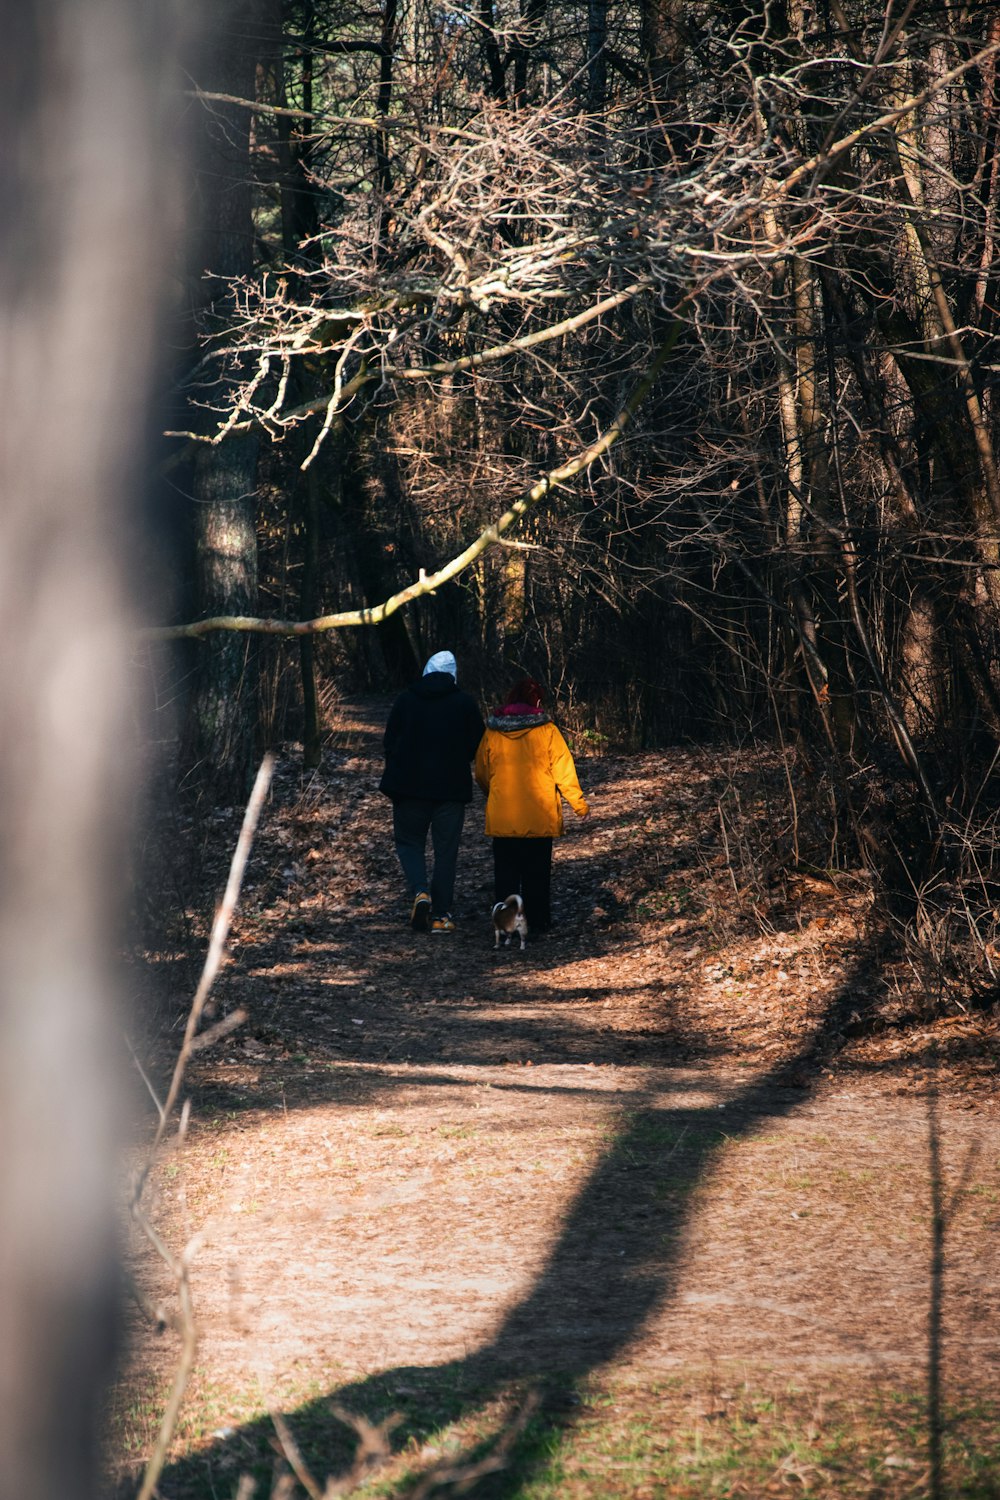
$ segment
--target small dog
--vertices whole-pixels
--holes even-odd
[[[519,894],[513,894],[504,901],[496,903],[492,910],[494,930],[494,947],[498,948],[502,935],[505,946],[509,943],[511,936],[516,932],[520,938],[520,948],[524,951],[528,927],[524,912],[523,900]]]

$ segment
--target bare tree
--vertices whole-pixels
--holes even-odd
[[[265,50],[266,0],[227,0],[218,10],[201,56],[198,81],[201,96],[196,102],[195,202],[190,206],[197,229],[191,293],[194,327],[206,338],[216,337],[238,313],[232,288],[236,279],[250,274],[254,264],[250,144],[252,116],[238,101],[255,93],[257,65]],[[205,613],[257,607],[257,432],[234,433],[226,442],[203,447],[196,454],[190,479],[196,607]],[[257,719],[257,664],[254,651],[238,639],[222,637],[211,642],[198,658],[193,696],[191,758],[214,795],[239,800],[247,793],[253,769]],[[239,388],[241,368],[208,369],[198,362],[188,381],[191,406],[202,421],[221,405],[225,407]]]

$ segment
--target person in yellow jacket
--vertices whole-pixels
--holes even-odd
[[[563,834],[562,798],[567,801],[579,817],[586,818],[591,811],[580,787],[574,762],[566,741],[543,708],[541,688],[528,677],[516,682],[501,706],[490,717],[475,758],[474,777],[487,796],[485,832],[493,839],[495,901],[502,901],[514,893],[521,894],[530,931],[545,932],[551,927],[550,885],[553,838]]]

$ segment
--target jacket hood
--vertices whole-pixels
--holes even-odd
[[[429,658],[424,667],[422,675],[426,676],[434,673],[441,672],[447,673],[457,680],[457,665],[455,655],[450,651],[445,650],[437,652]]]
[[[457,685],[455,679],[449,672],[442,671],[427,673],[413,685],[412,690],[419,698],[434,698],[446,695],[457,690]]]
[[[513,714],[509,712],[491,715],[487,722],[487,727],[491,729],[506,733],[519,732],[552,722],[548,713],[532,710],[524,713]]]

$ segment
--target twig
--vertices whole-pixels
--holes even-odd
[[[271,1409],[269,1414],[277,1436],[278,1443],[284,1456],[301,1484],[313,1500],[323,1500],[323,1491],[311,1474],[303,1459],[299,1448],[291,1431],[280,1412]]]
[[[189,1266],[200,1242],[198,1237],[191,1239],[179,1258],[171,1251],[141,1207],[141,1195],[181,1089],[187,1062],[196,1050],[232,1030],[246,1017],[244,1012],[238,1010],[200,1037],[195,1034],[219,966],[238,898],[252,842],[273,772],[274,757],[268,754],[261,763],[245,812],[224,895],[216,915],[202,973],[188,1016],[183,1042],[176,1062],[167,1099],[162,1106],[147,1081],[161,1117],[143,1171],[139,1174],[130,1205],[133,1217],[169,1269],[177,1286],[180,1308],[177,1320],[171,1320],[181,1334],[181,1351],[170,1394],[159,1428],[157,1441],[146,1468],[136,1500],[151,1500],[162,1472],[196,1354],[197,1333],[190,1291]],[[149,1307],[136,1288],[137,1299],[146,1311]],[[182,1112],[181,1133],[186,1125],[187,1105]],[[146,1077],[136,1058],[140,1076]]]
[[[207,1000],[219,968],[238,898],[253,838],[272,775],[275,757],[269,752],[262,761],[245,811],[239,839],[232,860],[226,890],[215,916],[208,950],[199,983],[190,1009],[182,1045],[179,1053],[159,1126],[152,1147],[153,1152],[158,1147],[180,1092],[188,1060],[195,1049],[195,1035]]]
[[[275,106],[238,96],[224,93],[193,88],[185,91],[186,95],[205,103],[213,103],[228,104],[257,113],[280,117],[304,119],[313,119],[313,112],[292,108]]]
[[[136,1500],[151,1500],[166,1460],[167,1450],[172,1439],[184,1394],[194,1362],[197,1345],[197,1335],[190,1295],[187,1264],[182,1259],[178,1287],[181,1308],[182,1348],[170,1396],[161,1421],[157,1442],[149,1461]]]
[[[165,1121],[165,1114],[163,1106],[129,1038],[125,1036],[125,1041],[133,1062],[155,1105],[161,1124]]]
[[[247,1020],[247,1012],[242,1008],[238,1008],[213,1026],[195,1038],[192,1043],[191,1052],[202,1051],[240,1027]]]
[[[255,414],[245,420],[226,424],[226,435],[250,431],[258,422],[277,421],[283,427],[322,412],[332,415],[360,390],[377,381],[399,380],[423,382],[434,376],[474,370],[518,352],[555,340],[576,331],[649,289],[651,284],[646,280],[641,280],[564,320],[523,336],[453,360],[433,362],[425,366],[395,366],[382,363],[377,371],[369,370],[367,363],[331,396],[324,396],[293,408],[276,417],[274,402],[263,417]],[[432,300],[429,291],[408,298],[395,297],[384,306],[369,305],[355,309],[336,309],[326,317],[360,319],[406,307],[415,301],[424,302]],[[209,434],[188,430],[169,429],[163,436],[211,446],[217,442],[220,433]]]
[[[353,1429],[358,1437],[359,1443],[351,1470],[340,1479],[328,1479],[321,1500],[333,1500],[354,1490],[377,1468],[391,1456],[391,1433],[402,1420],[399,1414],[393,1413],[378,1425],[372,1424],[364,1417],[335,1404],[331,1404],[331,1411],[338,1420]]]
[[[531,1417],[539,1406],[538,1392],[531,1392],[501,1435],[493,1451],[474,1463],[457,1463],[447,1460],[434,1467],[410,1493],[409,1500],[425,1500],[437,1489],[452,1487],[458,1494],[470,1488],[478,1480],[507,1466],[510,1451],[523,1433]]]

